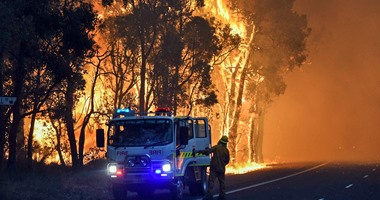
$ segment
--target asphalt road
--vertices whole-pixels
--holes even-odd
[[[227,175],[226,179],[227,195],[227,200],[286,200],[290,199],[299,200],[333,200],[337,199],[352,200],[380,200],[380,163],[336,163],[306,163],[280,164],[272,165],[264,169],[240,175]],[[170,198],[168,192],[164,191],[158,191],[155,195],[156,200]],[[185,190],[184,200],[201,200],[202,196],[192,197]],[[132,193],[129,199],[140,199]],[[216,188],[214,198],[217,199],[218,188]]]
[[[227,197],[230,200],[254,199],[261,200],[282,200],[287,199],[304,200],[328,200],[332,199],[357,200],[380,200],[380,168],[378,163],[371,164],[325,163],[319,164],[295,164],[291,165],[277,166],[271,169],[260,172],[253,172],[240,177],[236,176],[229,177],[231,183],[239,184],[239,186],[230,185]]]

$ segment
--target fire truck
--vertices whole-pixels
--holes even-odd
[[[173,116],[169,108],[158,108],[155,112],[143,113],[138,113],[127,107],[126,109],[118,109],[111,120],[107,123],[108,129],[106,133],[104,129],[98,129],[96,132],[97,146],[102,147],[107,146],[107,173],[111,182],[114,199],[127,199],[127,192],[136,192],[142,198],[151,198],[156,189],[169,189],[172,199],[182,199],[183,194],[185,187],[188,187],[190,195],[203,195],[206,190],[206,172],[207,168],[210,164],[210,156],[197,153],[195,153],[195,149],[205,149],[211,147],[211,130],[207,118],[203,117],[179,116]]]

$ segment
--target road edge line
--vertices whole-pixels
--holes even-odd
[[[298,172],[282,177],[278,178],[263,182],[248,186],[241,188],[240,188],[226,192],[226,194],[230,194],[245,190],[260,186],[271,183],[286,179],[292,177],[308,172],[314,170],[323,166],[327,164],[328,163],[323,163],[321,164],[308,169]]]
[[[305,173],[319,168],[329,163],[327,162],[326,162],[308,169],[298,172],[282,177],[278,178],[263,182],[248,186],[232,190],[226,192],[226,194],[230,194],[238,192],[249,189],[260,186],[275,182],[283,180],[289,178]],[[218,194],[214,195],[213,196],[213,197],[217,197],[220,195]],[[201,200],[202,198],[198,199],[195,200]]]

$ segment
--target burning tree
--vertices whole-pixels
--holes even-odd
[[[220,51],[218,38],[216,36],[215,28],[211,22],[204,18],[193,14],[197,10],[204,6],[202,1],[147,1],[102,1],[107,6],[105,10],[105,21],[102,31],[110,52],[109,65],[104,67],[104,73],[110,79],[114,102],[114,107],[131,105],[139,108],[141,113],[152,107],[172,107],[174,114],[178,111],[190,113],[194,104],[201,105],[212,105],[216,103],[216,97],[210,77],[211,71],[210,61]],[[138,97],[138,103],[133,99]]]
[[[220,121],[220,127],[213,129],[221,135],[228,134],[230,139],[229,147],[234,162],[240,157],[246,156],[248,161],[262,162],[263,123],[266,109],[277,95],[283,94],[286,88],[284,77],[296,67],[300,67],[306,58],[305,42],[310,30],[307,26],[306,17],[292,11],[294,0],[264,0],[242,1],[212,0],[186,0],[182,1],[164,0],[102,0],[98,17],[93,11],[91,5],[81,0],[55,1],[38,0],[32,3],[7,1],[0,3],[0,26],[2,31],[0,35],[0,76],[1,80],[0,95],[10,94],[19,98],[13,109],[0,108],[5,115],[0,116],[0,153],[3,158],[3,148],[9,143],[9,165],[15,164],[17,134],[24,136],[23,130],[19,130],[19,126],[27,115],[32,117],[28,140],[28,158],[32,159],[33,149],[33,121],[49,116],[56,133],[56,145],[59,150],[61,136],[67,135],[73,166],[81,166],[85,152],[86,127],[92,124],[92,119],[100,124],[100,120],[92,118],[95,114],[106,114],[119,107],[133,106],[143,112],[153,107],[172,107],[175,114],[208,115],[214,125]],[[94,56],[94,32],[97,17],[102,18],[97,41],[102,48]],[[247,143],[249,155],[240,155],[242,145]],[[81,108],[84,114],[83,119],[76,116]],[[58,151],[61,163],[65,162],[62,152]],[[83,75],[89,70],[91,78]],[[89,91],[84,91],[86,80]],[[79,134],[79,149],[76,141]],[[19,141],[24,142],[22,137]]]
[[[272,0],[236,1],[208,0],[204,14],[213,16],[222,23],[229,24],[231,34],[235,34],[241,38],[239,46],[230,49],[221,62],[215,62],[214,78],[221,80],[216,83],[220,95],[218,99],[217,115],[221,121],[220,133],[228,135],[230,139],[229,146],[231,153],[233,166],[239,158],[247,157],[246,162],[263,162],[262,150],[264,119],[266,108],[277,96],[284,93],[286,86],[284,79],[285,75],[296,67],[300,67],[307,58],[305,44],[311,29],[307,27],[306,17],[298,14],[292,10],[294,0],[284,0],[278,1]],[[247,150],[248,155],[240,155],[240,150]],[[247,145],[248,149],[240,149]]]
[[[129,100],[133,106],[133,98],[138,97],[139,101],[138,106],[142,112],[153,105],[158,106],[168,106],[178,110],[192,112],[192,107],[197,102],[202,102],[209,107],[218,102],[222,120],[220,134],[228,134],[230,138],[230,148],[233,159],[238,157],[239,142],[247,137],[249,150],[249,160],[263,162],[262,155],[263,121],[266,107],[270,104],[274,97],[284,93],[286,86],[282,78],[295,67],[300,66],[306,60],[305,41],[310,31],[307,25],[306,18],[292,11],[293,0],[271,1],[229,2],[220,0],[198,1],[133,1],[119,2],[119,8],[115,10],[118,1],[103,1],[105,5],[110,5],[118,15],[106,20],[109,31],[129,55],[117,54],[126,59],[123,74],[114,77],[128,77],[128,90],[120,94],[133,94]],[[246,135],[240,132],[239,127],[242,120],[250,121]],[[211,73],[218,77],[217,88],[213,88],[212,82],[208,82]],[[214,89],[218,89],[221,96],[217,99]],[[243,106],[250,107],[250,112],[244,112]],[[192,100],[192,96],[197,97],[198,100]],[[144,20],[140,17],[144,12]],[[117,59],[112,60],[113,66]],[[248,116],[242,119],[242,115]]]
[[[306,17],[298,14],[292,10],[293,6],[294,0],[256,0],[251,2],[243,1],[237,1],[232,4],[232,8],[238,11],[242,16],[245,22],[248,34],[244,57],[236,69],[240,75],[236,90],[231,87],[231,93],[237,90],[237,96],[231,95],[232,98],[236,97],[231,109],[232,122],[229,130],[233,157],[237,157],[237,144],[238,138],[245,135],[238,133],[238,122],[241,115],[242,99],[246,99],[250,101],[250,130],[247,134],[249,150],[249,161],[264,162],[262,153],[264,118],[267,106],[273,101],[275,97],[285,92],[286,86],[284,79],[285,75],[290,72],[296,67],[300,67],[306,61],[306,39],[310,32],[310,28],[307,25]]]

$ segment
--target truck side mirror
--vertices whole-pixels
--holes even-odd
[[[189,135],[188,137],[188,132],[189,128],[187,127],[180,127],[180,144],[183,145],[187,145],[188,143]]]
[[[97,147],[103,147],[105,146],[104,135],[104,129],[97,129],[96,132],[96,143]]]

